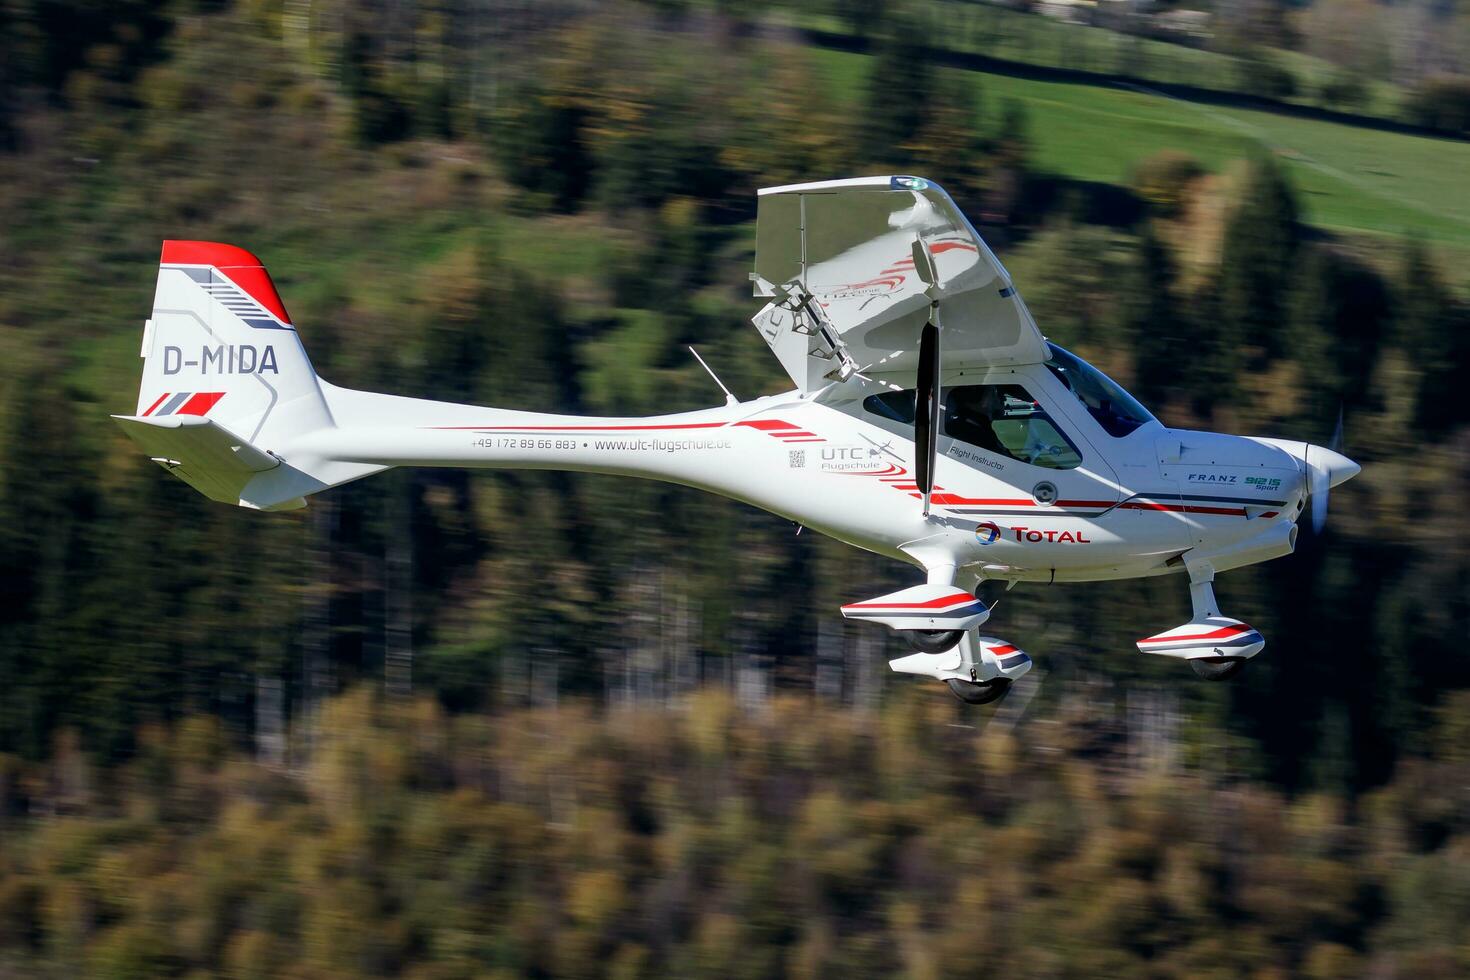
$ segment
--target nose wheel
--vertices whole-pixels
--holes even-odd
[[[1221,658],[1204,658],[1192,659],[1188,661],[1191,668],[1198,677],[1211,681],[1225,681],[1237,676],[1244,668],[1247,661],[1241,658],[1219,657]]]

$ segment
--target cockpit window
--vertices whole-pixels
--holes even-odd
[[[1120,386],[1083,360],[1054,344],[1048,343],[1049,355],[1045,365],[1081,403],[1106,432],[1115,437],[1125,436],[1155,418]]]
[[[871,414],[907,425],[914,424],[916,416],[916,402],[914,389],[894,390],[869,396],[863,402],[863,408]]]
[[[970,385],[944,389],[944,433],[972,445],[1037,466],[1055,469],[1071,469],[1081,464],[1081,455],[1034,398],[1021,385]]]
[[[967,443],[1016,460],[1052,469],[1071,469],[1081,464],[1081,455],[1031,394],[1022,385],[971,385],[942,388],[943,434]],[[863,403],[864,409],[871,414],[906,425],[915,424],[915,390],[903,389],[868,396]]]

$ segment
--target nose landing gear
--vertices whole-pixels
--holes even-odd
[[[1220,614],[1212,588],[1213,570],[1205,568],[1191,568],[1191,596],[1194,615],[1190,621],[1178,627],[1138,641],[1137,646],[1141,652],[1186,659],[1196,675],[1209,681],[1222,681],[1238,676],[1248,661],[1263,649],[1265,642],[1261,634],[1247,624]]]

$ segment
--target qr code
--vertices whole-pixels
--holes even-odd
[[[806,454],[805,450],[791,450],[789,453],[789,464],[790,468],[804,468]]]

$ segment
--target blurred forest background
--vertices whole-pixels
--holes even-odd
[[[0,977],[477,977],[1464,976],[1470,969],[1470,408],[1462,383],[1470,366],[1470,7],[1462,0],[1050,0],[1034,4],[577,0],[0,0]],[[306,511],[274,516],[214,505],[139,456],[106,416],[132,411],[161,238],[210,238],[249,247],[269,266],[320,374],[340,385],[527,409],[633,415],[714,405],[719,395],[683,348],[694,343],[742,397],[783,390],[781,370],[747,322],[756,187],[892,170],[937,177],[982,227],[1047,333],[1124,382],[1169,424],[1327,440],[1343,407],[1348,452],[1365,466],[1295,556],[1223,576],[1221,602],[1267,635],[1267,651],[1233,684],[1208,684],[1131,644],[1188,616],[1182,580],[1019,588],[999,602],[993,630],[1036,655],[1039,667],[997,708],[964,708],[939,685],[889,675],[884,631],[844,624],[838,605],[910,582],[910,572],[728,501],[648,482],[542,473],[398,472],[314,498]]]

